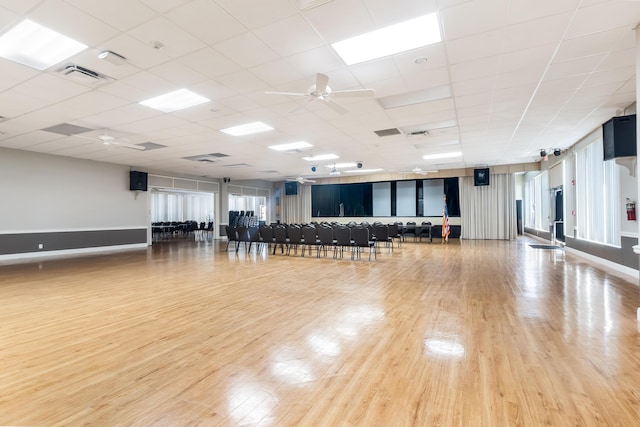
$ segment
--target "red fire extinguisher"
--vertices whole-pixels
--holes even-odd
[[[635,202],[634,202],[627,198],[626,207],[627,216],[627,220],[631,221],[635,221],[636,217]]]

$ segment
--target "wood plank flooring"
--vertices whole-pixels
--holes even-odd
[[[147,250],[0,265],[0,425],[192,426],[635,426],[640,424],[640,336],[635,311],[640,304],[638,282],[613,274],[560,251],[532,249],[533,240],[521,237],[516,241],[453,241],[449,244],[406,243],[389,254],[384,248],[375,261],[306,257],[224,251],[224,242],[159,242]]]

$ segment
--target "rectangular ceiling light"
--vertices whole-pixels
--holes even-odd
[[[219,130],[222,132],[234,136],[241,136],[264,132],[274,130],[274,128],[262,122],[258,121],[245,124],[223,129]]]
[[[70,57],[87,48],[87,46],[81,43],[47,28],[27,19],[17,25],[0,37],[0,56],[15,62],[40,70],[44,70]]]
[[[305,141],[301,141],[297,142],[291,143],[269,146],[268,148],[278,151],[289,151],[302,149],[312,147],[313,145]]]
[[[383,169],[382,168],[379,168],[375,169],[359,169],[344,171],[347,173],[374,173],[383,171]]]
[[[329,160],[337,159],[340,157],[334,154],[324,154],[322,155],[318,155],[303,157],[303,160],[309,161],[311,162]]]
[[[436,154],[426,155],[423,156],[423,159],[428,160],[444,159],[449,158],[453,158],[462,156],[462,153],[458,151],[459,152],[453,152]]]
[[[357,167],[357,163],[353,162],[348,162],[350,163],[339,163],[326,165],[324,166],[330,169],[337,168],[337,169],[344,168],[353,168]]]
[[[183,88],[166,94],[162,95],[140,102],[143,105],[163,112],[168,113],[184,109],[208,102],[211,100],[193,92]]]
[[[349,65],[355,64],[414,49],[436,43],[441,41],[441,33],[436,12],[399,23],[338,42],[332,44],[333,48],[344,61]]]

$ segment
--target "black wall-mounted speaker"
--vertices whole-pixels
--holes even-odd
[[[474,169],[474,186],[486,186],[490,185],[490,177],[489,168],[481,168],[479,169]]]
[[[636,156],[636,115],[629,115],[627,116],[614,117],[602,125],[603,135],[603,141],[604,161],[622,157],[631,157]]]
[[[146,172],[134,171],[130,171],[130,191],[147,191],[147,187],[148,175]]]

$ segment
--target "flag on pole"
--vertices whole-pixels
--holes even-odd
[[[446,194],[444,197],[444,207],[443,211],[442,228],[442,243],[446,243],[448,242],[448,238],[450,234],[450,227],[449,223],[447,206],[446,199]]]

